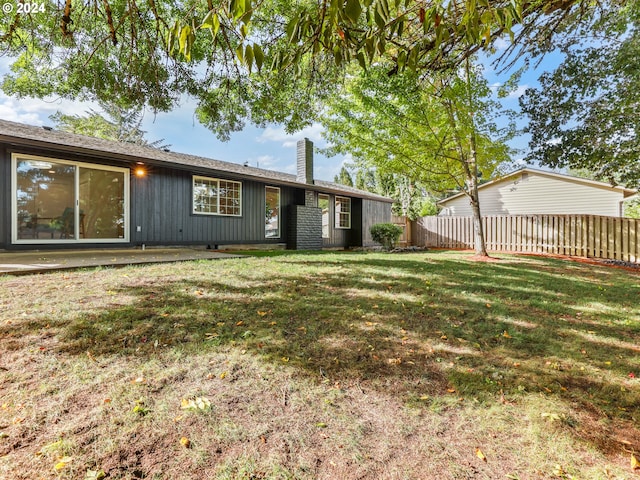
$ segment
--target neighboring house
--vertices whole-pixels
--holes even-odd
[[[149,245],[193,245],[216,248],[234,245],[257,245],[267,248],[283,247],[298,249],[337,248],[374,245],[368,229],[374,223],[389,222],[391,218],[391,199],[337,184],[314,180],[312,143],[306,139],[298,142],[297,175],[293,175],[141,146],[116,142],[0,120],[0,249],[84,248]]]
[[[481,185],[478,188],[481,213],[483,216],[504,215],[544,214],[560,215],[565,214],[586,214],[618,217],[623,216],[623,201],[637,192],[634,190],[601,182],[529,168],[524,168]],[[472,212],[468,197],[462,192],[438,202],[441,216],[471,216]]]

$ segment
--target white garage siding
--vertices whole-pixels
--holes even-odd
[[[529,169],[525,169],[479,187],[479,196],[482,216],[501,215],[546,214],[584,214],[608,216],[622,216],[621,203],[625,197],[634,194],[632,190],[616,187],[603,183]],[[463,194],[438,202],[442,208],[441,215],[458,216],[468,216],[472,215],[468,197]]]

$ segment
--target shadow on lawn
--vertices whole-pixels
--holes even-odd
[[[153,279],[140,285],[122,286],[122,293],[136,298],[132,304],[82,316],[62,329],[63,351],[74,354],[108,355],[113,354],[153,355],[173,346],[195,352],[221,345],[236,345],[277,364],[291,365],[310,375],[342,382],[366,382],[369,388],[379,388],[412,402],[426,394],[460,396],[477,399],[534,392],[555,396],[612,419],[629,421],[638,427],[639,387],[628,374],[640,375],[638,359],[640,334],[637,284],[606,269],[584,267],[551,260],[513,260],[503,263],[482,263],[421,256],[340,255],[331,257],[308,255],[254,260],[261,266],[241,272],[234,271],[232,263],[226,263],[226,271],[200,264],[201,278],[169,282]],[[269,271],[269,278],[259,278],[260,271]]]

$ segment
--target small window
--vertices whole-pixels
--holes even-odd
[[[329,238],[330,236],[330,200],[328,195],[322,194],[318,194],[318,206],[322,212],[322,238]]]
[[[222,215],[229,216],[241,216],[241,201],[242,185],[240,182],[195,176],[193,178],[193,212],[197,214]]]
[[[265,238],[280,238],[280,226],[279,222],[280,214],[280,188],[267,186],[265,189]]]
[[[335,228],[347,229],[351,228],[351,199],[349,198],[336,196],[335,203]]]

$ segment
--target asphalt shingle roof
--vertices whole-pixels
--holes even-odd
[[[151,147],[96,138],[57,130],[46,127],[33,126],[4,120],[0,120],[0,142],[23,147],[37,147],[55,151],[82,154],[107,160],[110,159],[134,163],[140,162],[185,168],[188,167],[198,173],[221,172],[249,179],[262,181],[267,180],[280,184],[294,186],[324,192],[334,193],[387,202],[393,202],[390,198],[374,194],[350,187],[316,179],[312,185],[297,181],[295,175],[197,156],[158,149]]]

